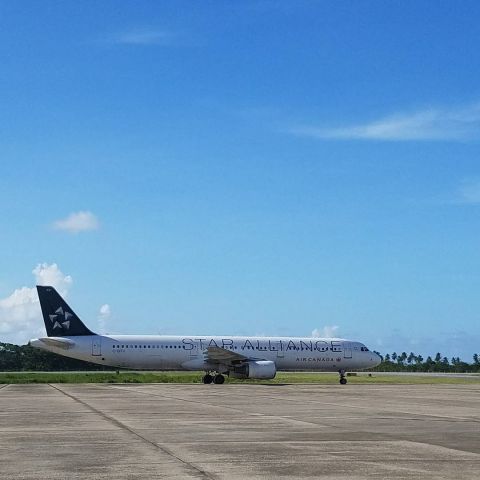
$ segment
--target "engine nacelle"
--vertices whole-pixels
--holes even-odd
[[[245,363],[240,366],[236,367],[230,372],[230,376],[234,378],[268,379],[273,379],[276,374],[276,366],[273,361],[263,360],[256,361],[249,361]]]

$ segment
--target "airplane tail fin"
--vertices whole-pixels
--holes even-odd
[[[95,335],[95,333],[91,332],[68,305],[53,287],[49,286],[37,286],[37,290],[48,337],[78,336]]]

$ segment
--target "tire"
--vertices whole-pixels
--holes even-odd
[[[217,384],[223,384],[225,382],[225,378],[224,376],[219,374],[214,377],[214,383]]]
[[[211,375],[207,374],[205,375],[204,375],[202,379],[204,384],[211,384],[214,379]]]
[[[341,378],[340,379],[340,384],[343,385],[347,384],[347,379],[343,377]]]

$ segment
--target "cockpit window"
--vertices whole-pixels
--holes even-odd
[[[367,347],[363,346],[361,347],[361,351],[367,351],[368,353],[369,349]]]

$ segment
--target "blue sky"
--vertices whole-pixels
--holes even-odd
[[[38,331],[39,309],[31,289],[38,278],[60,282],[75,310],[90,324],[117,333],[171,333],[309,335],[316,329],[362,340],[377,350],[470,356],[479,349],[480,291],[480,73],[478,24],[479,2],[318,2],[312,1],[172,2],[28,2],[0,1],[0,71],[0,339],[21,342]]]

